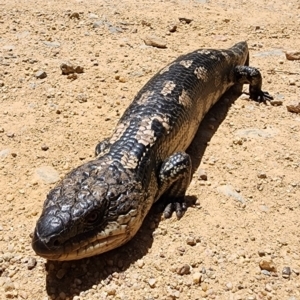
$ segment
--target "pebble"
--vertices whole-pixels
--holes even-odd
[[[179,267],[176,269],[176,273],[179,275],[185,275],[190,274],[190,266],[186,264],[181,267]]]
[[[270,258],[266,258],[262,259],[259,263],[259,265],[262,270],[266,270],[272,272],[276,272],[276,267],[272,259]]]
[[[57,182],[60,178],[59,174],[53,167],[49,166],[44,166],[37,168],[35,171],[36,176],[41,180],[44,182],[49,184]]]
[[[287,60],[300,60],[300,51],[293,51],[289,50],[291,51],[285,51],[285,55]]]
[[[199,272],[197,272],[193,274],[193,284],[195,284],[195,285],[200,283],[202,278],[202,274]]]
[[[148,35],[144,38],[145,45],[150,46],[158,48],[167,48],[167,46],[166,42],[162,39],[156,36],[150,35],[152,36]]]
[[[0,158],[6,158],[10,152],[10,149],[4,149],[0,151]]]
[[[187,245],[194,246],[196,245],[196,239],[193,237],[188,237],[186,240]]]
[[[88,15],[88,18],[93,19],[97,19],[100,17],[98,15],[91,13]]]
[[[69,61],[64,61],[66,62],[61,63],[60,68],[61,70],[63,75],[67,75],[75,73],[82,73],[84,72],[84,68],[81,66],[76,66]]]
[[[190,24],[193,20],[194,19],[191,19],[183,17],[179,17],[179,21],[186,24]]]
[[[93,24],[93,28],[98,28],[104,25],[104,22],[101,20],[97,21],[96,20]]]
[[[81,93],[76,96],[76,100],[80,103],[88,102],[87,101],[88,97],[87,96],[85,93]]]
[[[266,284],[265,286],[265,290],[268,292],[271,292],[273,290],[270,284]]]
[[[137,262],[137,266],[140,268],[144,268],[143,267],[145,264],[143,260],[141,259],[140,258]]]
[[[107,294],[113,296],[116,294],[116,288],[113,286],[107,286],[106,289]]]
[[[283,101],[281,100],[271,100],[269,101],[272,106],[282,106],[283,105]]]
[[[267,178],[267,177],[266,173],[262,172],[259,172],[257,175],[258,178],[263,179]]]
[[[79,21],[80,17],[80,16],[78,12],[72,12],[74,13],[70,14],[70,19],[78,19]]]
[[[172,33],[176,32],[177,28],[177,25],[176,24],[172,24],[174,25],[170,25],[168,28],[168,31]]]
[[[35,73],[35,77],[38,79],[43,79],[47,77],[47,73],[45,71],[41,70],[40,70]]]
[[[296,113],[300,113],[300,102],[295,102],[291,103],[288,105],[286,107],[289,112]]]
[[[42,145],[41,148],[43,151],[46,151],[50,148],[46,145]]]
[[[225,289],[229,291],[233,289],[233,284],[230,282],[228,282],[227,284],[226,282]]]
[[[207,178],[207,173],[204,169],[200,168],[199,167],[198,174],[198,178],[201,180],[205,180],[206,182]]]
[[[156,279],[154,278],[150,278],[148,281],[149,286],[152,288],[154,288],[156,283]]]
[[[287,279],[290,278],[291,272],[291,268],[289,267],[284,267],[282,271],[282,277]]]
[[[33,257],[29,257],[28,260],[27,266],[28,270],[31,270],[36,266],[37,262],[35,258]]]

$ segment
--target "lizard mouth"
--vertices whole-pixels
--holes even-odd
[[[132,237],[127,234],[127,225],[119,225],[115,224],[115,228],[108,229],[108,228],[92,237],[88,239],[82,239],[79,243],[71,240],[67,241],[60,246],[55,240],[52,244],[54,245],[51,248],[47,245],[48,240],[40,237],[36,230],[32,241],[32,246],[37,255],[49,260],[63,261],[72,260],[78,260],[84,258],[89,257],[103,253],[118,247],[122,245],[128,241]],[[53,248],[55,245],[56,249]]]

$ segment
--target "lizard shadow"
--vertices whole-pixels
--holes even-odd
[[[159,205],[154,204],[135,237],[123,246],[100,255],[76,261],[67,261],[63,262],[49,261],[45,264],[47,274],[46,279],[46,287],[48,295],[53,299],[62,298],[63,294],[71,299],[78,295],[84,296],[85,292],[90,290],[95,285],[101,288],[109,283],[116,278],[120,279],[125,278],[124,272],[132,265],[145,256],[151,247],[153,240],[153,233],[158,226],[161,219],[161,212],[158,212]],[[224,94],[221,98],[210,110],[202,121],[197,132],[195,137],[187,151],[190,155],[192,159],[192,174],[194,174],[199,166],[204,153],[209,142],[224,120],[231,105],[237,98],[241,92],[240,87],[234,87]],[[186,197],[188,209],[194,205],[197,199],[193,194]]]

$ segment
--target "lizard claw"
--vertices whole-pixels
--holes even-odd
[[[164,209],[163,213],[165,218],[169,218],[171,217],[173,212],[176,212],[176,215],[179,220],[184,214],[187,208],[186,203],[185,201],[180,199],[174,202],[168,203]]]
[[[265,91],[265,92],[261,90],[257,91],[250,91],[250,99],[251,99],[258,102],[262,102],[269,101],[273,99],[273,95],[272,97],[268,92]]]

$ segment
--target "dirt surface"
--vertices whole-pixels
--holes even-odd
[[[286,104],[300,99],[300,62],[285,59],[284,50],[300,50],[300,6],[298,0],[288,1],[151,1],[13,1],[0,2],[0,191],[0,299],[224,299],[237,300],[273,299],[300,300],[300,236],[299,231],[300,167],[300,115],[286,111]],[[110,135],[121,114],[144,83],[166,64],[180,55],[202,47],[215,48],[226,48],[241,40],[247,40],[250,48],[250,64],[259,68],[264,76],[263,89],[269,91],[280,105],[258,104],[251,102],[244,94],[232,103],[230,96],[224,97],[209,113],[198,132],[197,141],[199,148],[200,165],[187,192],[187,200],[196,201],[179,221],[175,217],[164,221],[156,211],[151,211],[136,237],[125,246],[97,257],[70,262],[49,262],[35,255],[31,247],[31,235],[47,194],[57,181],[73,168],[93,158],[94,148],[97,142]],[[63,75],[59,65],[67,61],[83,68],[83,73]],[[144,45],[146,35],[155,35],[168,46],[164,49]],[[179,21],[179,18],[189,18],[191,22]],[[169,31],[177,25],[175,32]]]

